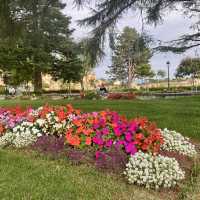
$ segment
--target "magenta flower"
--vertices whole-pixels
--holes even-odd
[[[127,133],[126,133],[125,137],[126,141],[131,142],[133,138],[132,134],[129,132]]]
[[[98,129],[100,127],[99,124],[98,125],[97,123],[93,125],[94,130],[95,129]]]
[[[103,130],[102,128],[102,134],[104,135],[108,135],[109,133],[109,129],[108,128],[104,128]]]
[[[119,127],[115,127],[117,128],[114,128],[114,132],[117,137],[119,137],[123,134],[122,133]]]
[[[129,154],[134,155],[137,151],[137,149],[134,143],[135,142],[130,142],[132,143],[127,143],[125,146],[125,151]]]
[[[109,148],[111,147],[113,143],[112,139],[109,139],[108,142],[107,140],[105,145],[108,149]]]
[[[118,149],[123,145],[125,145],[125,141],[123,140],[118,140],[115,144],[115,148]]]
[[[100,158],[101,154],[101,152],[100,151],[96,151],[95,154],[95,158],[98,159]]]
[[[137,132],[136,131],[138,128],[138,124],[134,122],[133,122],[130,124],[129,131],[133,132]]]
[[[93,140],[94,143],[101,146],[102,144],[103,146],[103,142],[104,143],[102,138],[96,137],[94,137]]]

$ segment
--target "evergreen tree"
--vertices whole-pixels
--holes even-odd
[[[122,0],[95,0],[96,6],[93,13],[88,17],[80,21],[80,24],[94,27],[93,32],[91,47],[91,51],[96,57],[102,55],[102,49],[105,37],[105,35],[111,30],[112,32],[116,24],[121,17],[130,10],[133,12],[141,11],[143,13],[144,17],[146,23],[152,23],[156,24],[164,18],[166,11],[177,10],[184,15],[189,17],[196,16],[197,22],[190,25],[196,32],[192,34],[185,34],[180,38],[167,44],[159,46],[157,50],[167,51],[182,52],[194,47],[200,46],[200,34],[199,30],[200,22],[200,5],[199,0]],[[89,2],[85,0],[73,0],[78,6],[83,5]]]
[[[134,78],[147,76],[151,74],[151,69],[149,64],[149,60],[151,57],[151,53],[149,47],[148,49],[149,39],[143,35],[139,35],[136,30],[128,27],[125,27],[121,35],[119,35],[116,41],[116,43],[113,50],[112,62],[112,66],[109,66],[109,70],[107,73],[113,81],[114,80],[118,80],[125,84],[129,87],[131,87],[131,84]]]
[[[24,0],[13,1],[8,4],[9,12],[7,12],[8,18],[14,18],[12,15],[18,16],[18,13],[23,13],[23,16],[19,20],[23,26],[23,31],[20,32],[20,36],[15,40],[15,44],[10,48],[5,41],[6,40],[1,40],[1,55],[4,51],[7,46],[10,53],[14,52],[10,49],[15,49],[18,55],[18,57],[23,57],[23,53],[24,55],[25,59],[23,59],[17,64],[30,69],[29,72],[31,71],[32,78],[35,90],[35,92],[42,92],[42,74],[51,70],[54,65],[55,59],[55,55],[62,54],[63,50],[69,48],[72,42],[72,38],[70,36],[72,32],[69,28],[70,18],[65,16],[61,11],[66,6],[58,0],[35,0],[29,1]],[[2,61],[3,57],[0,58],[1,67],[6,70],[10,70],[16,66],[9,62],[2,65]],[[14,12],[15,10],[13,6],[14,2],[18,10],[17,13]],[[6,32],[2,28],[2,32]],[[19,51],[17,49],[24,49]],[[18,52],[22,53],[20,56]]]

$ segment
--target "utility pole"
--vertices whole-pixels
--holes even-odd
[[[168,60],[167,62],[166,65],[167,63],[168,73],[168,93],[170,90],[170,79],[169,74],[170,62]]]

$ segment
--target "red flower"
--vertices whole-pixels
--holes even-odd
[[[66,134],[66,139],[69,144],[73,146],[79,146],[80,144],[80,138],[76,135],[73,136],[72,134]]]
[[[145,136],[141,133],[137,133],[139,134],[135,134],[135,139],[138,140],[142,140],[144,137]]]
[[[89,146],[90,144],[91,146],[92,141],[91,137],[86,137],[85,144]]]
[[[59,121],[62,121],[66,119],[66,114],[63,109],[61,110],[56,112],[57,115],[59,119]]]

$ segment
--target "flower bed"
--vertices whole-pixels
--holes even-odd
[[[117,100],[122,99],[127,100],[131,100],[136,98],[136,95],[134,93],[128,92],[130,93],[109,93],[108,97],[106,97],[110,100]]]
[[[185,156],[194,157],[197,153],[194,146],[189,141],[189,139],[185,138],[180,134],[166,129],[160,130],[155,123],[150,122],[147,118],[137,118],[129,120],[115,112],[109,110],[89,113],[84,113],[79,110],[75,109],[70,105],[57,107],[53,107],[46,105],[37,109],[29,108],[25,110],[18,107],[9,109],[0,108],[0,147],[3,148],[8,146],[12,146],[16,148],[24,148],[29,146],[34,150],[46,153],[57,155],[61,152],[71,159],[77,158],[80,159],[87,157],[84,152],[90,151],[96,160],[95,162],[97,166],[102,166],[105,168],[114,168],[118,166],[121,170],[124,166],[124,173],[129,183],[143,185],[148,188],[171,187],[175,186],[179,181],[183,179],[185,173],[175,158],[171,158],[161,155],[161,150],[179,153]]]

